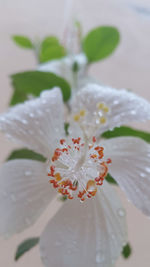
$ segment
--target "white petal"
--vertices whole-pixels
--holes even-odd
[[[28,101],[27,100],[24,104],[20,104],[11,109],[6,113],[2,114],[0,117],[0,129],[7,134],[7,136],[12,138],[16,141],[20,142],[31,149],[35,150],[37,152],[46,155],[44,156],[49,156],[50,151],[52,153],[55,148],[55,145],[60,138],[59,137],[64,135],[63,114],[63,105],[61,91],[57,88],[55,89],[43,92],[39,98]]]
[[[144,99],[124,89],[120,90],[115,89],[94,84],[89,84],[79,92],[76,96],[73,101],[73,109],[74,113],[78,113],[80,109],[84,109],[88,111],[87,125],[89,128],[89,123],[92,121],[94,112],[95,112],[98,103],[104,103],[108,107],[110,111],[106,115],[107,120],[105,124],[100,124],[98,134],[102,133],[108,129],[112,129],[117,126],[128,123],[132,121],[142,121],[150,119],[150,103]]]
[[[68,200],[64,204],[61,210],[52,218],[41,237],[40,244],[41,256],[46,267],[52,266],[59,267],[84,267],[82,266],[91,267],[109,267],[118,257],[126,240],[126,231],[125,214],[115,192],[109,185],[105,183],[101,191],[97,193],[97,197],[94,199],[86,200],[82,205],[78,199],[72,201]]]
[[[44,163],[39,162],[31,160],[13,160],[4,164],[0,169],[0,234],[5,236],[9,236],[15,233],[22,231],[34,223],[42,213],[49,203],[55,194],[55,190],[51,189],[51,187],[48,182],[48,178],[46,175],[46,167]]]
[[[85,74],[87,63],[87,59],[85,55],[86,54],[81,53],[76,55],[71,55],[58,60],[54,60],[40,65],[38,68],[41,71],[47,71],[52,72],[62,77],[70,83],[71,87],[82,86],[86,84],[88,79],[88,78]],[[79,65],[78,66],[79,69],[77,73],[77,81],[75,81],[79,84],[75,84],[74,78],[74,74],[72,69],[75,62]]]
[[[138,138],[130,137],[121,137],[117,138],[113,138],[108,140],[105,140],[103,144],[105,149],[104,150],[104,155],[112,159],[112,163],[109,167],[109,172],[116,180],[127,196],[130,201],[145,214],[150,215],[150,145]]]

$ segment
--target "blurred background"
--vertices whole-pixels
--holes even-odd
[[[103,83],[118,88],[128,88],[142,96],[150,101],[150,0],[144,0],[76,0],[73,6],[72,17],[77,19],[82,23],[83,27],[84,33],[93,28],[100,25],[114,25],[119,29],[121,36],[121,41],[119,46],[113,55],[102,61],[92,66],[90,73]],[[65,25],[65,0],[0,0],[0,112],[6,111],[12,90],[10,84],[9,75],[20,71],[32,69],[36,68],[36,61],[32,51],[23,50],[16,46],[11,40],[11,36],[16,34],[21,35],[26,35],[32,38],[42,37],[52,34],[62,37]],[[150,267],[150,255],[149,251],[150,245],[150,220],[143,215],[127,201],[123,193],[117,190],[127,210],[127,215],[129,236],[129,240],[133,248],[132,256],[126,261],[121,259],[117,262],[117,267]],[[29,252],[16,263],[14,261],[14,255],[17,245],[26,238],[30,237],[39,236],[52,213],[50,207],[35,225],[28,230],[7,240],[0,239],[0,266],[12,267],[17,266],[21,267],[32,266],[42,267],[38,247]],[[8,154],[11,149],[16,147],[6,139],[1,133],[0,136],[0,165]],[[150,132],[150,122],[146,122],[148,123],[135,125],[139,128]],[[55,212],[55,205],[53,208]]]

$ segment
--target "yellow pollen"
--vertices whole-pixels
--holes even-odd
[[[100,123],[102,124],[106,123],[106,119],[103,115],[100,119]]]
[[[97,102],[97,108],[101,110],[102,109],[105,107],[104,103],[99,102],[98,104]]]
[[[75,116],[74,114],[74,121],[79,121],[80,119],[80,115],[76,114]]]
[[[96,182],[93,180],[89,180],[87,184],[86,189],[89,193],[90,195],[95,196],[97,191],[97,189]]]
[[[83,109],[81,110],[80,111],[80,116],[85,116],[86,111]]]
[[[62,179],[60,173],[56,173],[54,176],[56,179],[56,181],[60,181]]]
[[[108,111],[109,113],[109,109],[106,105],[103,109],[103,111],[107,113]]]

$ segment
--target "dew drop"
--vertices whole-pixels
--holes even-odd
[[[118,210],[118,214],[120,217],[124,217],[125,215],[125,210],[121,208],[119,209]]]
[[[146,167],[145,169],[149,174],[150,172],[150,168],[148,167]]]
[[[140,176],[144,178],[145,176],[146,178],[146,174],[144,173],[140,173]]]
[[[104,255],[101,254],[103,253],[98,252],[96,255],[96,263],[100,263],[104,262]]]
[[[120,101],[116,100],[112,103],[115,105],[119,104],[119,102]]]
[[[29,176],[33,173],[32,172],[28,170],[29,171],[25,171],[25,176]]]
[[[23,119],[22,122],[25,126],[26,125],[28,124],[27,120]]]
[[[130,113],[130,114],[135,115],[136,113],[135,109],[134,111],[133,109]]]
[[[34,118],[35,117],[33,113],[30,113],[29,116],[30,118]]]

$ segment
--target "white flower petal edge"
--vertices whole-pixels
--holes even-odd
[[[0,169],[0,226],[0,234],[8,237],[15,233],[21,232],[26,228],[32,225],[38,218],[42,213],[47,206],[55,195],[55,191],[49,186],[46,171],[46,164],[37,161],[29,160],[13,160],[4,164]]]
[[[118,257],[122,250],[122,246],[127,242],[125,212],[113,188],[105,181],[103,186],[97,194],[95,199],[86,200],[82,205],[78,200],[66,201],[61,209],[52,219],[47,226],[40,239],[40,249],[43,262],[46,267],[53,266],[58,267],[62,266],[63,267],[84,267],[82,266],[91,267],[97,266],[102,267],[110,267]]]
[[[53,151],[57,143],[57,136],[64,137],[63,112],[63,104],[61,92],[59,88],[54,88],[56,89],[44,91],[39,98],[27,101],[12,108],[10,108],[8,112],[1,115],[0,118],[0,129],[9,137],[15,140],[20,142],[29,148],[34,150],[37,152],[49,157]]]
[[[91,79],[86,75],[86,73],[87,59],[85,55],[86,54],[81,53],[80,54],[74,55],[69,55],[63,58],[57,60],[53,60],[43,64],[39,65],[38,69],[39,71],[52,72],[60,76],[68,81],[73,88],[83,86]],[[77,70],[76,75],[73,71],[73,67],[74,63],[77,63],[78,67],[78,72]],[[77,79],[75,82],[75,74]]]
[[[139,209],[144,213],[150,216],[150,145],[144,141],[138,138],[128,137],[119,137],[103,141],[104,151],[106,158],[108,154],[112,161],[112,163],[109,167],[109,172],[116,180],[122,189],[126,194],[129,200]]]
[[[78,92],[72,101],[73,109],[73,116],[75,115],[74,119],[79,123],[84,124],[87,131],[92,127],[94,132],[95,130],[98,135],[109,129],[113,129],[115,127],[128,123],[132,121],[144,121],[150,118],[150,103],[144,99],[124,89],[118,90],[108,87],[106,87],[94,84],[89,84]],[[79,115],[81,110],[81,116]]]

